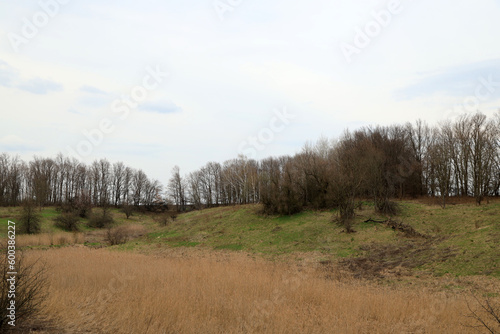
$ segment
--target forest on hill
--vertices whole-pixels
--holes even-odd
[[[169,202],[182,211],[189,205],[197,208],[236,204],[262,203],[267,213],[292,214],[307,208],[339,208],[343,219],[347,220],[352,216],[356,197],[371,198],[379,211],[388,213],[397,209],[390,200],[394,198],[428,196],[439,197],[444,207],[449,196],[472,196],[479,205],[487,196],[500,196],[500,112],[491,118],[479,112],[474,114],[465,114],[450,122],[431,126],[420,120],[413,124],[368,127],[346,132],[336,140],[320,139],[314,144],[305,144],[301,151],[292,156],[271,157],[258,161],[241,156],[223,163],[209,162],[201,168],[186,175],[181,175],[179,167],[173,169],[168,183],[165,187],[158,180],[150,179],[144,171],[131,168],[121,162],[111,163],[106,159],[95,160],[90,166],[60,154],[55,158],[34,157],[29,163],[5,153],[0,155],[0,206],[15,206],[26,200],[34,200],[39,206],[56,205],[71,202],[87,202],[93,206],[115,205],[131,205],[148,207]]]

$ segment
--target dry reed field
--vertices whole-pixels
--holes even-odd
[[[83,244],[85,241],[85,237],[84,233],[78,232],[58,232],[54,233],[28,234],[18,235],[16,239],[16,243],[18,247],[37,246],[69,245],[78,244]]]
[[[54,232],[35,234],[21,234],[16,237],[16,243],[18,247],[56,246],[81,245],[85,244],[87,242],[97,241],[105,244],[107,241],[107,230],[100,231],[80,232]],[[125,238],[124,241],[136,238],[145,234],[146,229],[143,226],[130,224],[131,225],[122,225],[110,229],[110,232],[121,232]]]
[[[282,263],[273,263],[260,259],[255,260],[242,253],[236,253],[223,257],[168,257],[79,247],[29,251],[25,254],[32,259],[41,257],[49,267],[49,296],[44,305],[41,318],[54,326],[51,332],[58,333],[467,333],[475,331],[462,325],[474,323],[466,316],[468,309],[464,296],[421,289],[392,289],[358,281],[342,282],[325,279],[315,269]]]

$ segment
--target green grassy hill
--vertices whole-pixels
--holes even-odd
[[[362,209],[357,211],[354,227],[355,233],[348,234],[333,221],[336,215],[335,211],[308,211],[291,216],[266,216],[260,214],[260,206],[255,205],[215,208],[192,212],[181,215],[175,222],[148,235],[147,242],[159,242],[174,246],[212,247],[218,249],[227,249],[269,254],[277,254],[315,251],[324,254],[325,260],[342,260],[354,269],[377,271],[398,268],[417,270],[429,270],[438,275],[449,273],[457,275],[491,275],[500,278],[500,202],[479,206],[468,204],[451,205],[445,209],[435,205],[429,205],[413,201],[399,202],[403,212],[392,220],[410,226],[423,237],[412,237],[379,223],[364,222],[370,218],[374,220],[384,220],[388,218],[376,214],[371,203],[364,203]]]
[[[347,234],[342,227],[335,223],[336,211],[307,211],[291,216],[267,216],[262,214],[260,205],[250,205],[213,208],[181,214],[174,220],[161,228],[152,214],[136,214],[127,220],[124,214],[115,209],[113,214],[119,224],[134,224],[144,226],[147,232],[140,237],[114,248],[129,250],[140,249],[153,245],[168,247],[193,247],[205,249],[222,249],[247,252],[270,256],[292,254],[298,256],[312,252],[318,255],[323,263],[339,262],[360,276],[380,276],[386,271],[420,273],[431,273],[438,276],[449,273],[456,276],[469,275],[485,275],[500,278],[500,201],[479,206],[468,204],[449,205],[446,209],[416,201],[401,201],[401,215],[392,217],[392,221],[410,226],[418,233],[417,237],[395,230],[383,223],[365,222],[371,218],[378,221],[389,218],[375,213],[372,203],[366,202],[357,211],[354,225],[355,233]],[[42,232],[57,232],[51,219],[57,214],[55,208],[45,208],[43,212]],[[0,213],[0,232],[5,239],[6,221],[17,215],[19,208],[1,208]],[[92,232],[92,229],[82,228],[84,232]]]

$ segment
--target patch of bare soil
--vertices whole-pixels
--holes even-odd
[[[456,255],[452,248],[439,248],[437,247],[442,239],[432,238],[428,238],[424,240],[418,240],[412,239],[403,241],[397,244],[374,244],[362,246],[360,249],[367,255],[359,257],[346,259],[339,262],[340,266],[350,271],[355,278],[373,279],[386,277],[387,275],[404,276],[410,276],[412,269],[437,261],[443,261]]]
[[[419,232],[414,229],[411,225],[405,224],[401,222],[395,221],[391,219],[385,220],[374,220],[370,218],[369,219],[364,221],[366,223],[370,222],[383,224],[387,227],[392,229],[395,231],[402,233],[405,237],[412,238],[418,238],[427,239],[431,237],[427,235]]]

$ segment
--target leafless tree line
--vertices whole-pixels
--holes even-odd
[[[339,208],[343,217],[347,219],[353,215],[355,198],[361,197],[373,199],[379,211],[392,212],[391,199],[406,197],[429,196],[440,198],[442,206],[446,206],[446,199],[450,196],[473,196],[479,205],[486,196],[500,196],[500,113],[491,118],[479,113],[459,116],[456,120],[431,127],[421,120],[413,124],[370,127],[365,127],[352,132],[347,131],[337,140],[320,139],[317,143],[307,143],[301,151],[293,156],[271,157],[260,161],[239,157],[221,164],[212,162],[184,177],[180,176],[178,166],[174,170],[168,186],[168,192],[179,207],[189,204],[199,207],[262,202],[266,211],[272,213],[290,214],[298,212],[307,207],[318,209],[335,207]]]
[[[112,163],[105,159],[97,160],[88,166],[75,159],[71,159],[59,154],[55,159],[35,157],[27,163],[14,156],[14,158],[3,152],[0,156],[0,206],[15,206],[26,200],[34,200],[39,206],[50,205],[59,205],[74,201],[87,201],[96,206],[132,204],[137,205],[148,205],[156,202],[161,194],[162,186],[159,181],[149,179],[142,170],[138,170],[125,166],[122,162]]]
[[[500,112],[491,118],[479,113],[463,115],[454,121],[431,127],[421,120],[414,124],[368,127],[346,132],[337,140],[321,139],[315,143],[308,143],[294,156],[271,157],[258,161],[241,156],[223,163],[211,162],[187,175],[181,175],[179,167],[173,169],[165,190],[158,180],[150,180],[143,171],[130,168],[120,162],[112,164],[105,159],[95,161],[89,166],[59,154],[55,159],[35,157],[29,164],[6,154],[0,155],[0,205],[17,205],[24,199],[33,199],[41,206],[48,204],[55,205],[82,198],[96,205],[149,205],[162,202],[164,193],[180,212],[189,207],[199,208],[223,205],[262,203],[268,213],[293,214],[307,207],[317,209],[337,207],[346,220],[353,215],[355,199],[361,197],[373,199],[379,211],[392,212],[391,198],[426,196],[438,197],[444,207],[449,196],[472,196],[480,205],[486,196],[500,196]]]
[[[222,164],[215,162],[209,162],[199,170],[189,173],[186,177],[181,177],[179,169],[176,165],[172,171],[172,176],[168,182],[167,192],[173,202],[181,212],[188,204],[195,208],[210,207],[221,205],[226,205],[256,203],[260,201],[260,174],[260,164],[256,160],[250,159],[241,156],[236,159],[230,160]]]

